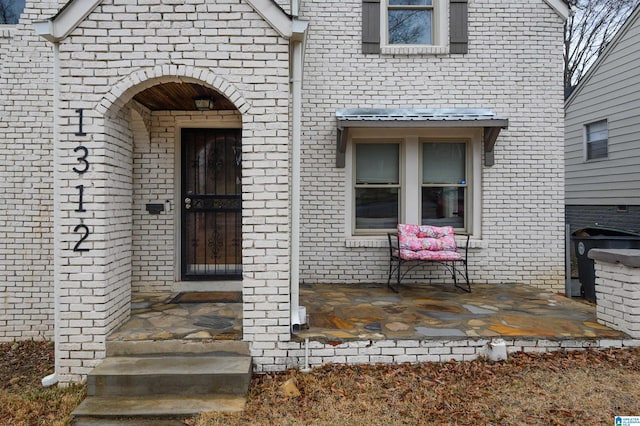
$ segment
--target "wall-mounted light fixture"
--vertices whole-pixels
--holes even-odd
[[[209,111],[213,109],[214,107],[214,99],[209,97],[198,97],[193,99],[195,104],[196,110],[201,111]]]

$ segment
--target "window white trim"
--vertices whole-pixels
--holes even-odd
[[[429,45],[423,45],[419,44],[411,45],[388,44],[388,0],[381,0],[380,5],[381,9],[380,14],[380,27],[381,31],[380,38],[380,49],[382,54],[449,54],[449,0],[433,0],[432,31],[433,43]]]
[[[346,149],[345,192],[345,236],[347,240],[369,240],[388,231],[382,230],[363,232],[355,232],[354,151],[353,147],[356,142],[394,142],[402,139],[400,150],[401,157],[400,164],[401,176],[400,223],[420,223],[421,161],[406,161],[411,158],[420,159],[421,147],[422,142],[468,142],[467,160],[468,192],[465,210],[466,231],[475,239],[481,239],[482,197],[481,189],[483,128],[410,128],[404,129],[392,128],[352,128],[349,133],[349,138]]]

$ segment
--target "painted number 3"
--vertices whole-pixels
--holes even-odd
[[[79,151],[83,153],[77,159],[81,166],[81,168],[73,167],[73,171],[81,175],[88,171],[89,167],[89,163],[87,159],[88,155],[88,149],[81,145],[74,148],[74,152],[78,153]]]

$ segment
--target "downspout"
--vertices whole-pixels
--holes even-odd
[[[294,29],[291,41],[292,49],[291,61],[292,65],[291,77],[292,97],[292,148],[291,223],[291,271],[290,275],[291,283],[290,307],[291,323],[292,328],[299,326],[304,322],[300,315],[299,296],[300,252],[300,199],[301,159],[302,82],[304,46],[307,26],[306,22],[294,20],[293,25]]]
[[[56,259],[56,255],[61,252],[61,247],[60,240],[57,236],[62,234],[59,232],[60,222],[60,193],[59,184],[60,180],[59,159],[59,120],[58,116],[59,106],[59,60],[59,42],[53,42],[53,52],[54,56],[53,73],[53,133],[52,137],[53,147],[53,255],[53,273],[54,295],[53,299],[54,311],[54,373],[44,377],[41,381],[42,385],[46,387],[54,385],[58,382],[58,377],[60,354],[60,300],[59,263]]]

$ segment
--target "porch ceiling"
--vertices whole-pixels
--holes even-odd
[[[196,110],[194,98],[201,97],[208,97],[214,99],[214,110],[236,110],[235,106],[227,99],[222,95],[213,89],[193,83],[181,83],[171,82],[157,85],[149,88],[137,94],[134,98],[135,100],[153,111],[167,110],[194,111]]]

